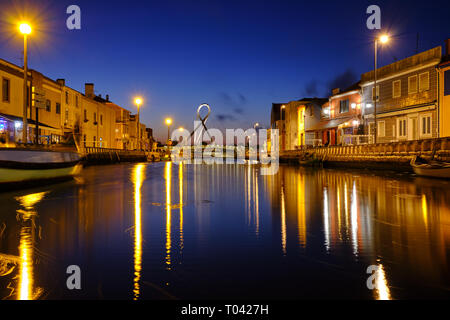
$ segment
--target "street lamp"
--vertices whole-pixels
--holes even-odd
[[[165,122],[168,127],[168,142],[170,142],[170,126],[172,125],[173,121],[171,118],[167,118],[165,121]]]
[[[138,97],[134,101],[137,106],[137,111],[138,109],[136,123],[137,142],[137,145],[139,150],[141,149],[140,140],[141,136],[140,138],[140,106],[141,106],[143,102],[142,98]]]
[[[374,135],[375,133],[374,139],[374,143],[377,144],[377,137],[378,133],[377,122],[377,102],[378,98],[377,85],[377,58],[378,46],[378,42],[384,44],[388,43],[390,39],[388,35],[383,35],[378,38],[375,39],[374,46],[375,52],[374,56],[375,58],[374,65],[375,63],[374,70],[374,87],[373,91],[375,92],[374,97],[375,95],[374,104],[374,120],[375,130]]]
[[[31,26],[27,23],[21,23],[19,26],[19,31],[23,34],[24,38],[24,71],[23,94],[23,118],[22,135],[23,133],[22,139],[25,144],[28,142],[27,130],[28,125],[27,120],[27,102],[28,94],[27,96],[28,86],[28,68],[27,63],[28,59],[27,54],[27,37],[31,34],[32,30]]]

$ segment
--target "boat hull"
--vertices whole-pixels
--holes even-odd
[[[81,165],[77,165],[64,168],[46,169],[45,170],[39,169],[29,169],[25,170],[21,169],[0,168],[0,184],[10,184],[15,183],[36,181],[51,180],[61,178],[68,178],[72,177],[77,174],[81,171]]]
[[[73,177],[74,175],[78,174],[81,169],[81,165],[79,165],[80,157],[76,152],[65,152],[41,150],[15,149],[0,149],[0,186],[22,183],[37,182],[47,180],[55,180]]]
[[[437,169],[433,168],[425,168],[413,167],[415,174],[421,176],[439,178],[443,178],[450,179],[450,167],[448,168]]]

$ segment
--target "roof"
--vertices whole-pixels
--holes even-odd
[[[340,125],[353,119],[353,117],[348,117],[344,118],[334,119],[330,120],[322,121],[317,124],[311,128],[305,131],[308,131],[306,132],[318,131],[328,129],[336,128],[340,126]]]

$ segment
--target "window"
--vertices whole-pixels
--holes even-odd
[[[93,139],[93,146],[96,147],[96,136],[94,136]]]
[[[398,80],[393,82],[393,98],[397,98],[401,97],[401,80]]]
[[[51,101],[47,99],[46,102],[46,110],[47,112],[51,112]]]
[[[65,98],[66,104],[69,104],[69,94],[67,90],[65,93]]]
[[[398,133],[398,137],[403,137],[404,139],[407,135],[407,120],[405,118],[401,118],[397,120]]]
[[[446,96],[450,95],[450,70],[446,70],[444,74],[444,95]]]
[[[100,125],[103,125],[103,115],[100,115]]]
[[[78,109],[78,95],[76,95],[75,98],[75,105]]]
[[[416,75],[408,78],[408,92],[409,94],[413,94],[417,93],[417,75]]]
[[[422,92],[427,91],[430,89],[429,78],[429,72],[427,72],[419,75],[419,92]]]
[[[97,113],[94,112],[94,119],[93,117],[94,121],[94,124],[98,123],[97,122]]]
[[[65,122],[68,123],[69,121],[69,111],[66,107],[65,112]]]
[[[379,99],[380,92],[380,88],[377,84],[376,91],[377,91],[376,96],[377,97],[376,100],[378,103]],[[375,89],[373,86],[372,91],[372,101],[375,101]]]
[[[385,137],[385,121],[379,121],[378,124],[378,137]]]
[[[87,110],[85,108],[84,113],[84,121],[87,122],[88,120],[87,114]]]
[[[422,137],[423,136],[431,136],[432,134],[431,128],[432,122],[432,118],[431,114],[428,114],[421,117],[421,129],[420,129]]]
[[[86,134],[83,136],[83,142],[85,149],[87,145],[86,144],[87,139]]]
[[[2,81],[2,101],[5,102],[10,102],[10,80],[5,78],[3,78]]]
[[[346,100],[341,100],[340,103],[340,113],[344,113],[349,112],[349,101],[348,99]]]
[[[56,112],[56,114],[61,114],[61,104],[60,103],[56,103],[56,108],[55,106]]]

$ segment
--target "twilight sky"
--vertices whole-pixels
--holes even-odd
[[[154,1],[92,0],[88,1],[70,0],[0,0],[0,58],[22,65],[22,40],[15,27],[20,17],[27,16],[37,30],[31,37],[29,66],[54,79],[65,78],[68,86],[84,93],[84,82],[94,82],[97,94],[109,94],[112,101],[133,111],[132,96],[141,95],[146,100],[141,115],[142,121],[154,129],[156,138],[165,140],[167,130],[163,124],[164,117],[174,117],[175,127],[183,126],[191,130],[198,105],[207,101],[213,110],[207,126],[211,128],[250,128],[256,122],[269,126],[271,102],[286,102],[304,97],[325,97],[333,87],[345,87],[357,81],[362,73],[373,69],[373,38],[376,32],[366,29],[367,7],[372,4],[380,5],[382,12],[382,29],[393,36],[392,42],[379,53],[382,66],[416,53],[417,32],[419,36],[419,50],[423,51],[443,44],[445,39],[450,38],[449,0],[419,1],[333,1],[329,0],[311,1],[254,1],[174,0]],[[73,4],[80,5],[82,16],[82,30],[71,31],[66,28],[66,8]]]

